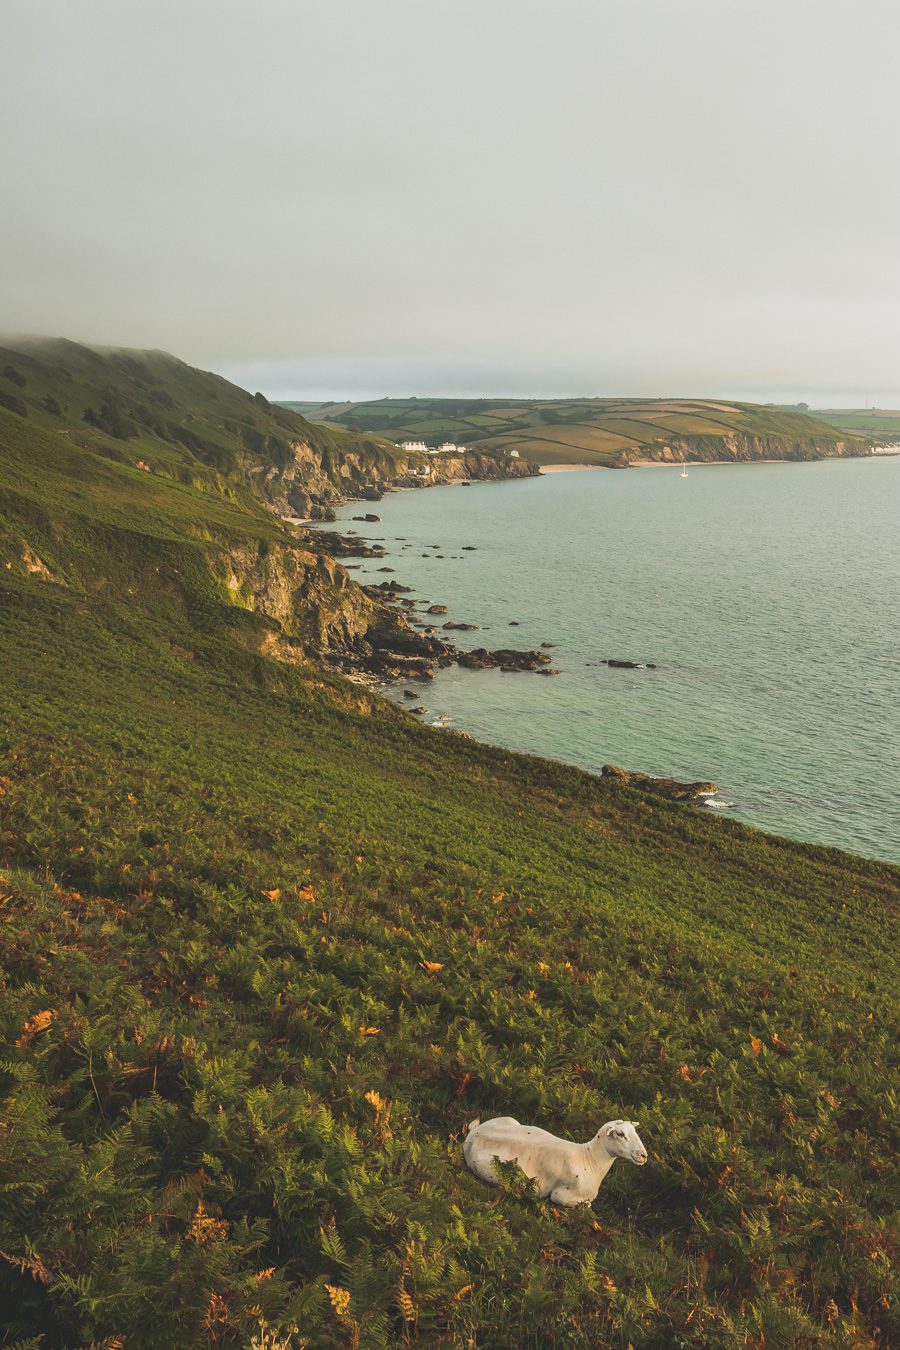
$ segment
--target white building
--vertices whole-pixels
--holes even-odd
[[[409,453],[428,453],[428,448],[423,441],[406,441],[401,444],[400,448]]]

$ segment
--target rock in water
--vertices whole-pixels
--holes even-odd
[[[682,802],[702,799],[714,795],[718,790],[715,783],[701,781],[685,783],[669,778],[629,771],[614,765],[607,764],[602,767],[601,773],[603,777],[620,785],[635,788],[662,796],[669,800]]]

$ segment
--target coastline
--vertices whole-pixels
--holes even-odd
[[[576,463],[569,463],[567,464],[555,464],[539,465],[539,476],[544,476],[550,474],[588,470],[600,470],[609,466],[595,463],[590,464]]]
[[[736,466],[744,464],[784,464],[798,462],[784,459],[759,459],[749,460],[722,459],[718,460],[675,460],[667,461],[645,460],[630,460],[628,468],[669,468],[718,466]]]

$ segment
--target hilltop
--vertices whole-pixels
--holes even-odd
[[[805,460],[866,452],[869,444],[862,434],[833,426],[809,414],[753,404],[701,399],[503,399],[387,398],[375,401],[334,404],[287,402],[282,406],[301,411],[317,423],[375,433],[395,441],[420,440],[432,447],[446,441],[498,452],[515,451],[534,464],[579,463],[621,467],[638,462],[669,462],[683,458],[696,461],[774,459]]]
[[[893,1100],[899,1025],[891,990],[900,870],[758,832],[569,768],[424,728],[407,712],[323,668],[330,650],[367,638],[384,622],[377,604],[277,511],[299,453],[315,468],[316,493],[376,487],[393,459],[381,440],[314,429],[168,357],[139,356],[141,386],[111,381],[121,353],[60,363],[10,349],[2,357],[26,383],[8,382],[0,419],[0,1234],[0,1345],[130,1347],[423,1345],[681,1347],[886,1345],[900,1337]],[[592,1211],[552,1212],[511,1180],[504,1190],[483,1187],[460,1163],[465,1123],[503,1113],[585,1140],[607,1118],[637,1119],[651,1157],[642,1171],[616,1164]],[[247,446],[244,428],[272,442]]]
[[[26,419],[37,430],[63,434],[77,447],[239,500],[262,497],[284,515],[316,518],[327,517],[333,504],[351,496],[377,496],[386,487],[399,484],[421,486],[425,474],[436,480],[516,475],[525,470],[490,449],[434,466],[432,457],[406,454],[385,437],[323,427],[209,372],[199,370],[164,352],[92,347],[60,339],[11,340],[0,341],[0,406]]]

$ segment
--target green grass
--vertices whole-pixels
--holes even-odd
[[[291,462],[293,445],[309,445],[326,479],[335,482],[349,455],[389,471],[398,458],[390,442],[310,423],[293,411],[269,403],[261,394],[253,395],[214,374],[197,370],[165,352],[89,348],[72,342],[47,339],[0,345],[0,407],[23,412],[30,427],[64,436],[75,445],[131,465],[146,464],[150,470],[218,491],[244,486],[251,468],[262,463],[283,467]]]
[[[557,446],[568,448],[571,462],[622,464],[648,453],[659,458],[664,444],[693,458],[813,458],[842,453],[864,453],[867,442],[810,415],[767,406],[700,399],[629,399],[497,400],[421,398],[417,399],[388,399],[350,404],[323,404],[314,409],[305,404],[285,404],[306,411],[316,420],[377,433],[397,441],[420,439],[433,446],[447,439],[484,450],[517,448],[523,457],[537,463],[566,462]]]
[[[822,421],[843,430],[871,435],[881,433],[890,433],[890,439],[900,439],[900,410],[878,410],[831,409],[817,410],[815,415]]]
[[[262,655],[262,617],[232,603],[218,576],[220,550],[230,542],[278,546],[282,532],[239,470],[185,482],[141,471],[0,410],[0,1188],[0,1345],[169,1347],[246,1346],[264,1318],[296,1346],[828,1347],[889,1345],[900,1337],[896,1208],[897,1018],[894,959],[900,872],[892,867],[773,837],[610,785],[575,770],[431,731],[394,705],[311,667],[281,664]],[[641,1171],[617,1164],[592,1210],[552,1212],[517,1184],[487,1189],[462,1167],[460,1141],[467,1120],[503,1113],[582,1139],[615,1115],[638,1120],[652,1159]],[[28,572],[26,545],[56,579]]]

